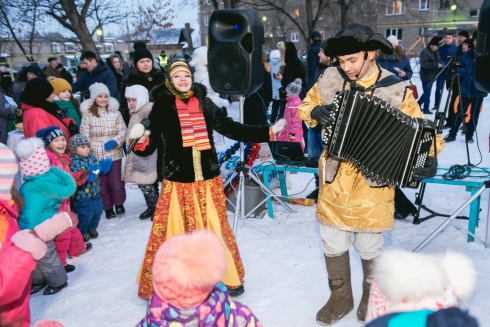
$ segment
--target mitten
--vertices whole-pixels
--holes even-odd
[[[65,212],[61,212],[48,219],[35,227],[34,231],[42,241],[48,242],[52,240],[57,236],[61,234],[69,228],[78,224],[78,219],[76,215],[72,213]]]
[[[87,182],[92,182],[98,176],[101,171],[101,166],[99,165],[91,165],[88,169],[89,174]]]
[[[412,177],[414,181],[422,181],[423,179],[432,177],[436,175],[437,171],[437,161],[434,157],[430,156],[429,156],[424,166],[424,167],[417,168],[414,170],[413,177]]]
[[[105,158],[101,160],[100,161],[100,173],[105,174],[107,174],[110,170],[112,166],[112,159],[110,158]]]
[[[36,235],[33,231],[25,229],[18,232],[14,234],[11,238],[12,243],[20,249],[31,254],[34,259],[38,260],[42,259],[45,255],[47,250],[47,246],[45,242]]]
[[[271,127],[273,134],[276,134],[283,130],[287,122],[285,119],[280,119]]]
[[[118,144],[117,143],[115,140],[111,140],[109,141],[104,144],[104,148],[106,151],[110,151],[116,148]]]
[[[81,186],[87,182],[89,176],[89,172],[86,170],[82,170],[80,171],[71,173],[73,178],[75,179],[76,183],[77,186]]]
[[[335,121],[335,119],[333,115],[334,113],[334,109],[332,104],[328,105],[326,105],[318,106],[314,107],[310,114],[311,118],[315,120],[319,123],[324,126],[328,126],[332,125]]]
[[[145,132],[145,127],[144,125],[140,123],[135,123],[137,124],[134,124],[129,133],[129,138],[131,139],[135,139],[139,138],[143,136]]]
[[[23,110],[21,109],[15,109],[15,114],[18,118],[19,117],[23,115]]]

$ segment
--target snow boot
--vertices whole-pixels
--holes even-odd
[[[238,287],[236,288],[229,288],[228,290],[230,298],[231,297],[237,297],[245,293],[243,284]]]
[[[44,290],[43,294],[46,295],[53,295],[57,293],[63,289],[63,288],[67,287],[67,282],[66,282],[61,285],[57,287],[55,287],[47,286]]]
[[[124,214],[125,214],[125,209],[123,205],[115,205],[115,210],[117,215]]]
[[[73,271],[77,268],[73,265],[68,264],[64,266],[65,271],[68,273]]]
[[[151,184],[147,185],[138,185],[144,196],[146,204],[147,204],[147,208],[144,212],[140,214],[139,218],[143,220],[145,219],[152,218],[155,210],[159,195],[158,188],[158,184]]]
[[[329,287],[331,291],[331,295],[327,302],[318,312],[316,316],[316,320],[320,325],[329,326],[334,324],[351,311],[354,306],[354,301],[352,292],[350,262],[349,252],[348,251],[339,256],[331,257],[325,256],[326,265],[328,274]]]
[[[105,210],[105,213],[106,219],[111,219],[116,217],[116,215],[113,209],[108,209],[110,210]]]
[[[367,260],[362,259],[361,262],[362,262],[363,274],[364,274],[362,288],[363,286],[363,291],[360,303],[357,312],[357,317],[360,322],[365,322],[366,315],[367,311],[370,289],[372,282],[372,269],[373,259]]]
[[[88,233],[87,233],[90,238],[90,239],[94,239],[98,237],[99,236],[99,232],[98,234],[97,230],[89,230]]]
[[[43,288],[47,286],[47,282],[42,282],[44,283],[32,285],[31,288],[30,295],[31,293],[31,295],[36,293],[43,289]]]

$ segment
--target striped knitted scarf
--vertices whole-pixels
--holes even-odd
[[[204,116],[200,109],[199,100],[195,97],[190,98],[187,104],[177,97],[176,100],[176,105],[181,127],[182,138],[183,142],[183,147],[189,147],[196,146],[197,150],[202,151],[211,149],[210,141],[208,135]]]

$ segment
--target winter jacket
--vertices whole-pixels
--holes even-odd
[[[225,284],[219,283],[215,287],[206,301],[199,305],[188,308],[179,308],[167,302],[162,301],[154,292],[150,298],[145,318],[136,326],[141,327],[165,327],[178,326],[182,327],[201,326],[246,327],[261,327],[263,326],[254,315],[249,308],[241,304],[230,299]]]
[[[61,161],[52,151],[46,148],[46,152],[48,156],[50,163],[50,167],[55,167],[61,170],[66,172],[71,175],[70,168],[69,169],[70,165],[71,158],[66,154],[62,154],[61,157]],[[70,211],[70,202],[69,198],[65,198],[61,203],[60,208],[59,206],[58,212]]]
[[[47,77],[52,76],[58,78],[63,78],[62,74],[61,74],[54,68],[49,65],[44,69],[44,73]]]
[[[119,88],[118,88],[116,79],[113,74],[109,67],[101,60],[99,60],[97,65],[92,72],[86,71],[82,78],[77,80],[72,86],[72,92],[75,93],[81,91],[87,91],[88,96],[90,96],[89,88],[92,84],[97,83],[102,83],[108,87],[110,94],[110,96],[116,99],[120,98]]]
[[[438,51],[432,52],[430,49],[430,45],[429,45],[422,50],[419,57],[420,61],[420,77],[421,81],[430,81],[434,79],[437,75],[439,71],[439,63],[442,62]]]
[[[123,170],[122,181],[140,184],[153,184],[157,178],[157,162],[158,150],[155,150],[152,154],[147,157],[143,157],[139,156],[133,152],[129,153],[127,156]],[[134,112],[130,109],[131,118],[128,127],[129,131],[135,124],[140,122],[143,118],[147,118],[151,111],[153,104],[150,102],[145,104]],[[130,141],[128,132],[127,140],[126,140],[128,145]]]
[[[301,144],[302,149],[304,150],[303,137],[302,120],[298,116],[298,109],[302,102],[298,95],[286,98],[287,101],[283,118],[287,121],[285,128],[281,131],[277,137],[278,141],[297,142]]]
[[[405,77],[403,77],[404,80],[408,80],[412,78],[413,72],[408,57],[405,55],[403,55],[400,61],[395,54],[391,55],[384,55],[384,57],[380,57],[376,58],[377,63],[379,64],[381,68],[385,69],[397,76],[398,76],[398,71],[394,69],[397,68],[406,73]]]
[[[122,82],[122,78],[123,78],[122,74],[122,69],[119,69],[119,70],[115,68],[112,62],[113,58],[116,57],[120,59],[121,61],[121,68],[122,66],[122,61],[118,54],[113,54],[106,58],[106,63],[108,67],[109,67],[113,74],[116,79],[116,81],[117,87],[119,91],[121,90]]]
[[[23,117],[24,136],[27,138],[31,137],[35,137],[36,132],[41,129],[51,126],[57,126],[65,133],[67,142],[68,142],[71,136],[69,132],[68,127],[71,122],[75,123],[74,119],[66,118],[62,118],[63,122],[45,110],[41,108],[32,106],[28,104],[22,103]]]
[[[15,246],[11,241],[11,237],[20,230],[17,221],[18,213],[14,201],[8,201],[0,200],[0,304],[0,320],[4,326],[30,327],[30,314],[29,303],[32,271],[36,268],[36,262],[30,253],[24,251]]]
[[[88,199],[98,196],[100,193],[101,188],[100,185],[100,172],[91,182],[87,182],[79,187],[78,185],[76,192],[72,195],[71,199],[75,201],[79,200]],[[70,169],[72,173],[74,173],[85,170],[89,170],[90,167],[100,167],[100,163],[95,156],[91,154],[87,157],[83,157],[76,154],[74,154],[71,162]]]
[[[460,86],[461,96],[467,98],[486,97],[487,93],[482,92],[477,89],[475,85],[474,73],[475,65],[475,54],[474,49],[469,49],[463,56],[461,60],[460,67],[458,71],[462,80],[461,79]]]
[[[265,69],[264,74],[264,80],[261,87],[254,93],[245,98],[244,105],[244,124],[259,126],[268,124],[267,115],[267,110],[272,99],[271,97],[272,93],[271,87],[272,83],[270,74]]]
[[[81,122],[81,118],[72,99],[67,100],[69,101],[59,100],[55,100],[54,102],[58,105],[59,109],[65,113],[67,117],[73,119],[75,123],[79,126],[80,126]]]
[[[408,326],[413,327],[439,327],[443,326],[460,327],[478,327],[477,321],[466,312],[458,308],[446,308],[435,311],[429,310],[421,310],[388,314],[380,317],[366,324],[365,327],[404,327]]]
[[[16,108],[13,105],[12,107],[7,104],[6,104],[4,95],[2,91],[0,89],[0,143],[6,144],[7,143],[7,139],[8,127],[10,122],[10,118],[14,117]]]
[[[280,81],[274,78],[274,74],[277,74],[280,70],[281,66],[281,58],[279,57],[271,57],[270,59],[271,73],[270,71],[272,82],[272,99],[276,100],[280,99],[279,96],[279,90],[282,86]]]
[[[116,99],[110,97],[109,99],[108,110],[98,108],[98,113],[100,117],[96,117],[90,113],[88,109],[92,104],[92,100],[86,100],[81,104],[80,109],[82,113],[82,120],[80,128],[80,133],[86,136],[90,141],[90,146],[95,156],[99,161],[107,156],[109,156],[113,161],[122,159],[124,155],[123,156],[122,146],[126,139],[126,126],[119,111],[119,105]],[[115,140],[118,145],[116,148],[108,152],[105,151],[104,144],[111,140]]]
[[[456,45],[452,44],[448,45],[445,44],[441,46],[440,45],[438,49],[441,60],[442,65],[446,65],[448,61],[447,58],[447,57],[451,57],[456,56],[457,51],[458,49]]]
[[[18,80],[16,79],[11,86],[10,90],[10,94],[11,96],[17,104],[19,106],[20,106],[22,102],[21,97],[20,99],[21,94],[23,95],[24,90],[27,83],[27,79],[26,81]]]
[[[308,49],[307,60],[308,78],[306,87],[307,91],[316,83],[316,79],[314,78],[315,74],[315,72],[319,64],[319,59],[318,55],[320,51],[321,40],[320,42],[319,40],[312,43],[309,50]]]
[[[149,143],[145,150],[134,152],[143,156],[151,155],[158,145],[165,145],[164,152],[157,155],[163,157],[162,176],[167,180],[186,183],[195,181],[193,147],[183,147],[181,128],[175,102],[177,98],[169,91],[165,85],[159,85],[153,91],[154,105],[149,116],[151,133],[149,137]],[[211,150],[200,151],[202,173],[205,180],[211,179],[221,174],[213,138],[213,129],[226,137],[243,142],[265,142],[270,140],[269,126],[251,126],[238,123],[227,117],[221,111],[206,95],[206,88],[198,83],[194,85],[194,96],[198,98],[202,109],[206,124],[208,137],[211,145]]]
[[[134,85],[141,85],[145,87],[148,91],[150,95],[150,101],[152,101],[151,90],[156,86],[165,82],[165,77],[163,73],[154,68],[147,74],[140,71],[135,67],[130,70],[128,75],[123,78],[121,91],[120,102],[120,106],[119,110],[123,116],[126,127],[129,123],[130,117],[128,104],[125,95],[125,91],[127,87]]]
[[[360,232],[384,232],[391,231],[394,227],[394,186],[372,187],[358,169],[348,161],[342,161],[335,171],[336,175],[330,183],[321,182],[317,206],[317,218],[320,223],[331,228],[345,231]],[[331,104],[337,91],[349,88],[349,84],[341,77],[337,67],[329,67],[307,95],[299,109],[299,117],[304,120],[312,127],[316,127],[316,121],[311,119],[310,113],[315,106]],[[405,83],[398,83],[388,87],[378,88],[374,91],[374,96],[382,99],[390,105],[400,109],[404,113],[412,117],[424,117],[410,90]],[[355,83],[368,88],[380,79],[392,74],[372,62],[372,67],[363,79]],[[328,152],[324,149],[319,164],[319,176],[324,176],[325,171],[330,172],[332,160],[327,160],[329,156]],[[441,137],[437,135],[437,150],[442,151],[444,144]]]
[[[41,175],[24,177],[24,182],[19,191],[23,198],[26,199],[24,207],[20,213],[19,222],[20,229],[32,229],[39,224],[55,215],[63,200],[70,197],[76,191],[76,186],[75,181],[71,175],[55,167],[51,167],[49,172]]]

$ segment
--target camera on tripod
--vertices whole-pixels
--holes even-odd
[[[455,56],[448,56],[446,59],[447,63],[448,71],[446,75],[446,80],[451,80],[453,75],[457,74],[461,63],[461,57]]]

